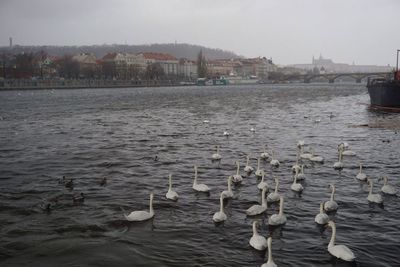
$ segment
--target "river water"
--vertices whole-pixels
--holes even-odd
[[[384,206],[370,205],[367,200],[368,185],[355,179],[360,161],[365,165],[365,171],[375,182],[374,191],[379,192],[382,185],[377,178],[387,174],[390,184],[400,189],[400,134],[393,128],[355,127],[387,120],[400,121],[399,115],[372,112],[367,109],[369,98],[365,86],[352,84],[310,84],[306,85],[268,85],[224,87],[191,87],[15,91],[0,91],[0,266],[261,266],[268,254],[253,250],[249,245],[253,219],[245,216],[245,210],[260,200],[256,176],[245,177],[241,186],[234,187],[235,198],[225,202],[226,223],[216,226],[211,218],[219,208],[219,193],[226,188],[226,178],[237,170],[233,162],[240,159],[242,166],[248,153],[251,157],[250,164],[254,167],[264,144],[273,149],[282,166],[272,170],[268,162],[262,162],[270,187],[274,185],[272,175],[280,178],[280,192],[285,198],[285,213],[289,221],[282,227],[274,228],[268,227],[268,217],[278,211],[278,205],[271,205],[264,216],[259,217],[261,235],[273,237],[272,253],[278,266],[348,266],[331,257],[327,250],[331,234],[330,228],[320,228],[314,222],[320,203],[330,198],[329,184],[334,182],[339,210],[330,216],[337,224],[337,244],[347,244],[357,257],[355,266],[400,266],[400,206],[398,197],[384,196]],[[307,178],[303,183],[304,191],[300,197],[289,189],[292,179],[291,169],[296,157],[296,142],[301,139],[326,159],[323,165],[304,161]],[[146,222],[132,223],[125,220],[122,211],[147,210],[150,192],[154,194],[155,219]],[[337,144],[346,141],[357,156],[344,158],[345,168],[340,173],[331,167],[337,159]],[[210,195],[193,192],[193,164],[199,165],[199,182],[207,184],[211,189]],[[176,203],[165,200],[169,173],[172,173],[174,188],[180,196]],[[221,146],[220,153],[223,158],[220,164],[210,161],[216,144]],[[58,182],[63,175],[74,180],[74,189],[69,189]],[[74,203],[72,196],[85,193],[85,202]],[[51,204],[51,211],[42,210],[46,202]],[[226,129],[232,134],[228,139],[222,135]],[[105,187],[99,184],[103,177],[108,178]],[[248,130],[252,127],[256,129],[254,133]]]

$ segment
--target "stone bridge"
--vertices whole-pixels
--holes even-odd
[[[296,79],[300,80],[300,79],[304,80],[304,83],[310,83],[313,79],[318,78],[324,78],[330,82],[328,83],[334,83],[337,78],[342,77],[349,77],[353,78],[356,82],[357,83],[361,83],[362,79],[369,77],[377,77],[388,78],[394,74],[391,72],[366,72],[364,73],[333,73],[317,74],[295,75],[290,76],[291,79]]]

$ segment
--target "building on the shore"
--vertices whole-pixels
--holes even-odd
[[[173,56],[169,54],[150,52],[144,52],[137,55],[142,55],[148,65],[155,63],[161,64],[160,65],[164,71],[165,75],[169,75],[176,76],[178,75],[178,68],[179,60]]]
[[[178,70],[178,74],[179,76],[189,80],[197,79],[198,75],[197,67],[197,63],[194,61],[182,58],[182,59],[179,60]]]
[[[97,59],[95,55],[91,53],[81,53],[73,56],[72,59],[73,60],[79,63],[79,69],[80,77],[83,78],[94,78],[99,71],[100,67],[98,63]]]

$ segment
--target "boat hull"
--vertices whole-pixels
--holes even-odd
[[[400,81],[390,80],[392,81],[372,82],[367,85],[369,96],[370,96],[371,106],[375,108],[380,108],[378,107],[387,108],[394,108],[392,109],[400,108]]]

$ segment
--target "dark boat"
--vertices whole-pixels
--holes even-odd
[[[396,69],[393,76],[387,79],[381,78],[372,79],[368,79],[367,87],[370,96],[371,106],[372,109],[379,109],[383,110],[388,111],[400,112],[400,72],[398,66],[399,50],[397,50],[397,60]]]

